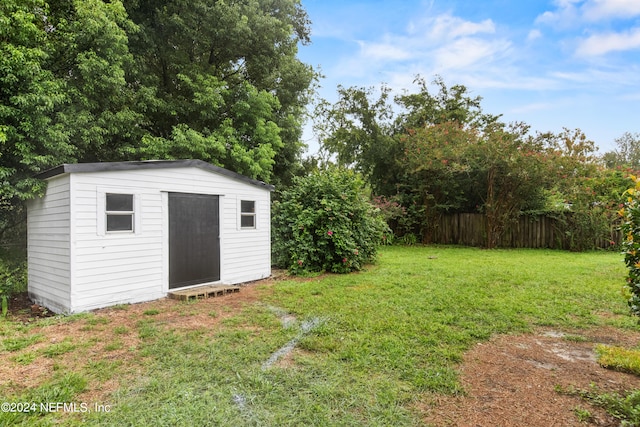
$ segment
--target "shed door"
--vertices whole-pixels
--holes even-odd
[[[169,288],[171,289],[208,282],[218,281],[220,277],[219,211],[219,196],[179,193],[169,193],[168,201],[169,205]]]

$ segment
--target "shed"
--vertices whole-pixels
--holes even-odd
[[[271,275],[270,242],[270,193],[275,187],[199,160],[178,160],[100,163],[64,164],[37,175],[48,183],[45,195],[27,204],[28,250],[28,293],[33,301],[57,313],[74,313],[113,305],[149,301],[166,296],[169,291],[207,284],[236,284],[265,278]]]

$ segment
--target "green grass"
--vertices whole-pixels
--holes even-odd
[[[629,349],[615,346],[610,346],[601,344],[596,347],[596,352],[598,356],[598,363],[603,367],[640,376],[640,350]]]
[[[112,412],[79,414],[64,419],[67,424],[189,426],[193,425],[306,426],[409,426],[422,424],[415,404],[434,394],[463,395],[457,370],[465,350],[495,334],[523,333],[539,326],[577,329],[606,324],[638,331],[637,319],[631,318],[621,292],[626,273],[619,253],[573,253],[539,250],[487,250],[453,247],[383,247],[378,264],[359,274],[325,276],[278,282],[271,292],[265,291],[261,300],[231,314],[224,305],[216,309],[216,316],[226,316],[212,329],[198,328],[187,332],[161,320],[159,314],[141,316],[136,331],[142,343],[136,350],[141,364],[139,377],[116,392],[108,403]],[[297,347],[284,364],[263,365],[275,352],[294,340]],[[119,365],[95,365],[105,373],[119,369]],[[314,329],[304,331],[303,322],[320,319]],[[289,314],[286,327],[281,315]]]
[[[129,329],[127,327],[119,325],[119,326],[114,327],[113,330],[114,334],[123,335],[127,334],[129,333]]]
[[[115,340],[109,343],[104,346],[104,351],[113,351],[118,350],[124,348],[124,345],[122,341],[118,339]]]
[[[19,336],[3,339],[0,348],[4,348],[4,350],[12,352],[21,350],[32,345],[33,344],[39,342],[42,338],[42,334],[33,334],[35,335]]]
[[[43,384],[18,396],[3,396],[2,402],[28,404],[29,410],[24,412],[0,412],[0,425],[5,426],[51,426],[64,424],[67,417],[61,417],[61,413],[54,412],[47,414],[47,412],[41,410],[41,404],[70,403],[74,402],[77,395],[86,389],[87,382],[86,378],[79,374],[66,372],[53,374],[52,378]],[[56,414],[60,417],[59,421],[54,420]]]
[[[64,339],[64,341],[57,343],[52,344],[43,350],[42,353],[45,357],[51,358],[55,358],[64,354],[69,353],[76,349],[77,345],[71,342],[71,338],[69,337]]]

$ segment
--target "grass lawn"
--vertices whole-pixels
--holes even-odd
[[[378,264],[361,273],[279,281],[272,285],[260,285],[260,299],[223,317],[214,327],[181,327],[178,322],[162,321],[162,312],[146,310],[133,331],[121,326],[111,328],[114,346],[126,346],[126,334],[136,334],[140,344],[131,348],[135,362],[126,364],[91,359],[70,369],[61,364],[47,382],[21,389],[0,381],[0,394],[9,402],[75,401],[90,383],[108,381],[134,369],[137,373],[109,397],[109,413],[39,414],[0,413],[0,425],[129,425],[159,426],[232,425],[278,426],[287,425],[321,426],[336,425],[408,426],[421,424],[415,403],[432,394],[462,394],[456,369],[466,349],[494,334],[523,333],[538,327],[579,328],[602,325],[638,330],[637,319],[630,317],[622,291],[625,273],[621,254],[609,252],[578,253],[538,250],[486,250],[456,247],[382,247]],[[0,320],[0,357],[4,352],[28,366],[43,358],[61,357],[55,352],[86,354],[92,342],[63,341],[37,351],[41,338],[35,324],[26,326]],[[87,322],[90,314],[41,320],[37,322]],[[198,311],[202,303],[176,303],[188,312]],[[222,312],[210,312],[211,319]],[[94,327],[105,326],[94,320]]]

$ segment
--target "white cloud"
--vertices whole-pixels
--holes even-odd
[[[556,79],[564,81],[566,85],[568,82],[575,83],[579,83],[584,84],[593,81],[593,76],[588,70],[583,72],[573,72],[559,71],[551,73],[551,76]]]
[[[510,49],[510,43],[502,40],[486,41],[481,39],[465,37],[456,40],[438,49],[434,52],[435,56],[436,67],[441,70],[454,69],[461,69],[471,67],[480,63],[490,62],[498,56],[506,55]]]
[[[411,52],[407,50],[401,45],[395,44],[393,40],[387,40],[380,43],[370,43],[359,41],[361,55],[375,61],[401,61],[409,59],[414,55]]]
[[[414,75],[431,76],[438,74],[449,80],[474,88],[493,90],[556,91],[587,86],[593,87],[604,81],[620,81],[614,76],[621,71],[607,64],[602,65],[611,72],[610,79],[594,74],[594,69],[581,69],[575,72],[566,66],[572,60],[564,54],[562,60],[540,60],[537,50],[529,51],[532,45],[526,44],[519,46],[502,34],[492,20],[470,21],[447,13],[420,19],[415,19],[401,30],[376,35],[371,39],[357,41],[358,50],[351,55],[343,58],[331,69],[331,74],[345,81],[357,79],[362,86],[375,85],[382,81],[395,88],[410,88]],[[573,37],[571,45],[578,46],[578,55],[594,57],[615,50],[630,49],[640,45],[640,28],[633,33],[594,35],[583,40]],[[556,3],[558,7],[570,14],[575,13],[583,0],[570,0]],[[530,29],[527,39],[529,42],[544,38],[543,43],[553,42],[550,35],[543,35],[543,29]]]
[[[617,18],[629,19],[640,15],[640,1],[636,0],[560,0],[555,2],[557,9],[550,11],[546,11],[536,18],[536,23],[541,24],[547,24],[564,28],[584,22],[595,22],[606,21]]]
[[[452,16],[448,14],[437,16],[434,20],[429,20],[420,26],[412,25],[414,31],[418,28],[432,28],[428,33],[429,38],[436,39],[449,39],[468,36],[485,33],[490,34],[495,33],[495,25],[491,19],[487,19],[481,22],[476,22],[466,21],[458,17]]]
[[[542,37],[542,33],[540,30],[536,29],[532,30],[531,30],[528,35],[527,38],[528,41],[532,41],[538,39]]]
[[[562,0],[554,2],[559,7],[553,11],[546,11],[537,17],[535,21],[536,24],[543,24],[565,28],[572,26],[579,18],[578,8],[574,5],[580,0]]]
[[[407,26],[407,32],[403,34],[387,34],[377,40],[359,42],[360,49],[357,62],[364,63],[390,64],[411,60],[422,62],[436,62],[436,68],[442,69],[466,67],[505,51],[509,46],[509,42],[490,36],[496,32],[494,23],[490,20],[478,22],[467,21],[449,14],[444,14],[436,17],[413,22]]]
[[[592,21],[599,21],[603,19],[614,18],[631,18],[640,15],[640,1],[636,0],[588,0],[583,5],[582,9],[585,19]]]
[[[595,34],[583,40],[579,45],[575,53],[580,56],[598,56],[606,54],[610,52],[631,50],[640,48],[640,28],[633,28],[626,32],[622,33],[615,33]]]

